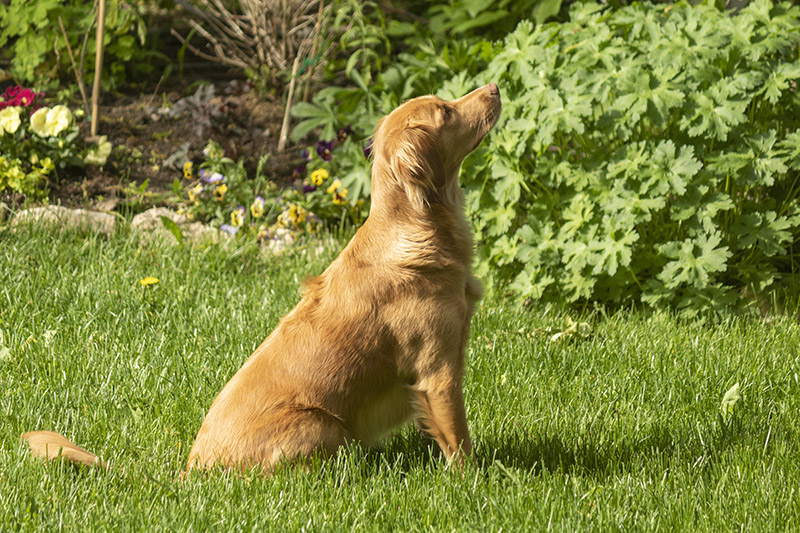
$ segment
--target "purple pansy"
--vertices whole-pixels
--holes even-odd
[[[224,180],[224,176],[218,172],[214,172],[209,175],[201,169],[200,174],[202,180],[207,183],[211,184],[215,184],[220,182]]]
[[[334,140],[328,141],[319,140],[316,149],[319,156],[325,161],[331,161],[331,152],[333,148]]]
[[[344,142],[347,138],[348,136],[352,134],[352,130],[350,125],[348,125],[343,128],[340,128],[337,132],[337,136],[338,140],[340,143]]]
[[[225,233],[232,235],[235,235],[238,231],[239,228],[228,224],[223,224],[220,226],[220,230]]]

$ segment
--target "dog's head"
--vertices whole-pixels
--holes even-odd
[[[439,202],[453,202],[460,195],[457,182],[458,171],[464,158],[475,149],[497,120],[501,109],[499,89],[496,84],[490,83],[456,100],[446,101],[434,96],[419,97],[404,103],[380,122],[375,134],[373,151],[374,157],[372,192],[373,204],[382,202],[391,190],[403,189],[411,205],[416,209]]]

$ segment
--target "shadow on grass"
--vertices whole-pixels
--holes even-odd
[[[529,471],[537,476],[544,472],[562,472],[591,477],[603,478],[644,467],[666,469],[673,460],[694,463],[703,458],[701,465],[710,464],[715,457],[746,439],[747,430],[737,423],[729,427],[707,420],[700,425],[704,434],[701,439],[688,430],[654,426],[638,434],[621,436],[615,439],[605,435],[589,433],[574,435],[571,440],[555,434],[534,435],[522,429],[500,434],[473,435],[475,442],[474,458],[478,467],[485,471],[497,463],[506,468]],[[444,464],[443,455],[434,441],[415,431],[408,430],[396,435],[383,446],[359,451],[365,465],[369,470],[378,471],[382,466],[406,472],[420,468],[428,468],[435,464]]]

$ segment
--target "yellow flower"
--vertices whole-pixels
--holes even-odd
[[[328,194],[333,194],[341,187],[341,183],[339,179],[337,177],[328,188],[327,191]]]
[[[326,169],[320,168],[311,173],[310,178],[312,184],[316,186],[321,185],[325,179],[329,178],[329,174]]]
[[[187,190],[190,201],[194,202],[195,204],[198,203],[198,199],[203,190],[202,185],[198,184],[192,188]]]
[[[151,276],[149,276],[139,280],[139,284],[143,286],[150,286],[159,283],[159,279]]]
[[[263,215],[265,202],[261,196],[257,196],[253,203],[251,204],[250,209],[251,213],[254,218],[259,218]]]
[[[183,170],[184,176],[187,180],[191,179],[193,175],[193,163],[190,161],[186,161],[183,166]]]
[[[231,212],[231,223],[234,227],[238,227],[242,225],[244,221],[245,207],[238,207]]]
[[[333,193],[332,202],[336,205],[347,205],[347,198],[348,188],[341,188]]]
[[[31,130],[38,135],[43,137],[47,135],[45,128],[45,124],[47,120],[48,107],[41,107],[31,115]]]
[[[19,107],[7,107],[0,112],[0,133],[6,132],[12,134],[16,132],[20,125]]]
[[[90,147],[84,159],[85,163],[95,165],[101,166],[105,164],[112,149],[111,143],[107,140],[107,136],[103,135],[98,139],[97,144]]]
[[[227,185],[223,184],[219,184],[216,188],[214,192],[215,197],[220,200],[224,198],[224,196],[228,189]]]
[[[38,135],[44,137],[57,135],[69,126],[72,120],[73,116],[72,112],[65,105],[58,105],[51,108],[43,107],[36,111],[31,117],[31,129]]]

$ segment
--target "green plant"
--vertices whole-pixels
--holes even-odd
[[[360,196],[352,194],[338,177],[341,172],[333,157],[334,141],[319,141],[314,149],[301,150],[303,162],[294,172],[294,186],[281,191],[262,174],[265,158],[260,161],[254,179],[248,178],[243,159],[236,163],[225,156],[221,146],[210,140],[203,153],[205,157],[196,174],[192,161],[187,161],[183,168],[186,185],[177,184],[176,190],[189,198],[183,210],[190,218],[212,222],[227,233],[264,240],[274,237],[283,229],[297,235],[317,232],[325,227],[359,223],[365,218],[368,205]],[[339,144],[349,145],[347,129],[339,133]]]
[[[733,16],[706,5],[637,5],[609,12],[594,4],[574,4],[569,23],[537,26],[525,21],[497,47],[479,82],[498,81],[504,101],[503,117],[485,147],[466,164],[463,174],[468,188],[467,204],[481,238],[479,250],[483,274],[492,266],[499,275],[514,278],[510,288],[517,296],[571,302],[645,303],[655,307],[670,305],[691,313],[710,308],[720,309],[740,301],[744,290],[759,296],[796,276],[793,246],[800,234],[800,219],[797,198],[800,141],[796,79],[800,78],[796,46],[800,39],[800,9],[758,0]]]
[[[46,192],[48,176],[63,169],[91,164],[103,165],[110,152],[110,145],[103,136],[96,144],[86,146],[78,137],[79,133],[74,113],[67,106],[39,107],[43,94],[18,86],[9,88],[0,99],[0,166],[0,191],[7,189],[32,197],[43,196]]]
[[[84,61],[85,57],[93,57],[95,48],[94,35],[90,35],[96,19],[94,3],[83,0],[44,0],[33,2],[22,0],[11,0],[6,4],[0,4],[0,51],[0,56],[7,54],[11,64],[10,72],[16,81],[44,88],[53,88],[74,78],[70,55],[60,24],[63,23],[76,65],[82,67],[82,71],[87,80],[91,79],[94,66],[94,61]],[[165,58],[152,47],[146,47],[146,27],[143,15],[144,3],[130,3],[111,1],[107,5],[105,43],[106,60],[103,68],[108,71],[103,77],[104,85],[114,89],[124,83],[129,73],[138,74],[149,72],[152,67],[154,58]]]

